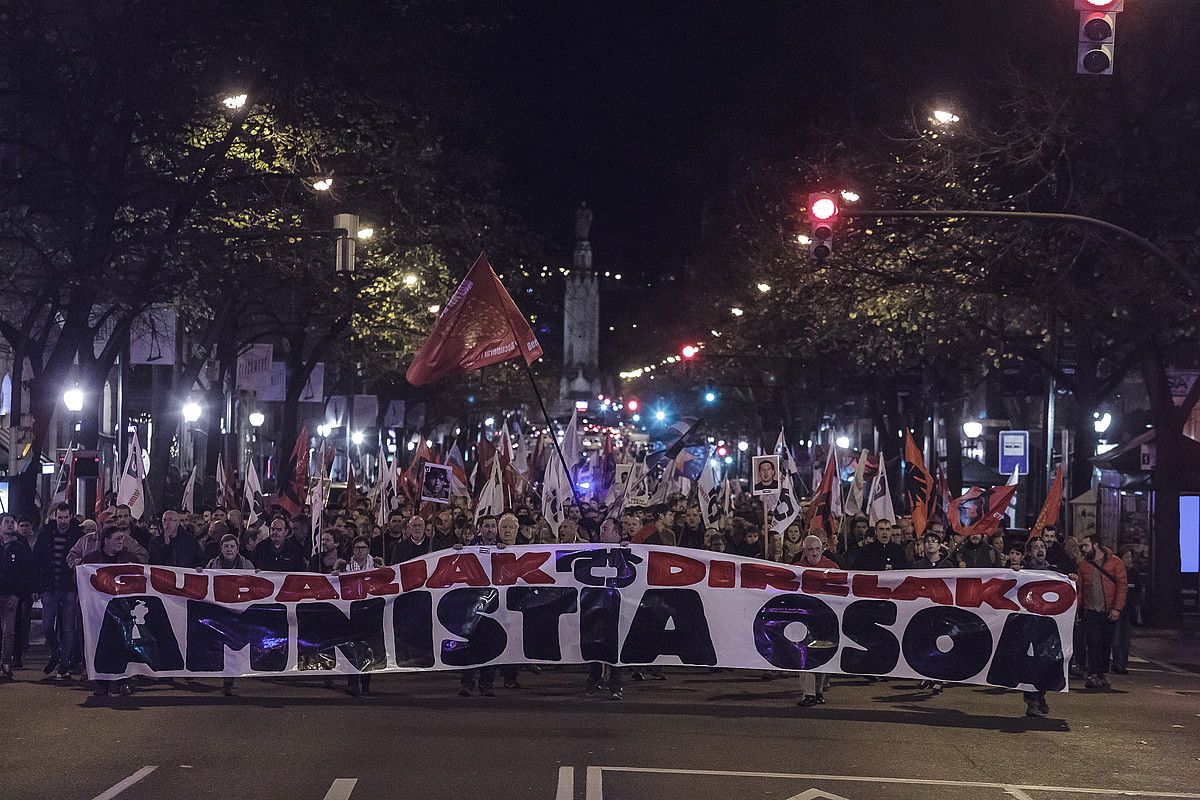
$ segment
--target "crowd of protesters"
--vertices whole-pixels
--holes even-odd
[[[465,495],[446,505],[419,508],[402,501],[381,526],[365,499],[348,509],[327,515],[314,548],[309,517],[291,518],[278,510],[250,526],[241,511],[220,509],[192,514],[168,510],[146,527],[134,520],[128,506],[119,506],[95,520],[77,518],[65,504],[54,507],[43,524],[0,513],[0,679],[12,680],[28,654],[35,599],[40,601],[42,631],[49,656],[42,670],[46,680],[67,682],[83,677],[81,619],[74,567],[81,563],[143,563],[184,568],[337,574],[396,564],[433,552],[478,545],[514,547],[530,544],[591,542],[652,544],[708,550],[817,568],[875,571],[918,569],[993,568],[1049,570],[1074,577],[1079,583],[1079,615],[1072,672],[1085,678],[1085,689],[1107,689],[1109,670],[1122,675],[1127,669],[1129,628],[1136,595],[1130,588],[1130,556],[1119,557],[1092,536],[1060,538],[1052,526],[1033,539],[1000,531],[992,537],[948,535],[943,524],[933,521],[918,539],[910,518],[870,523],[865,516],[844,520],[843,535],[804,530],[799,521],[764,541],[761,506],[743,494],[715,526],[705,527],[700,509],[681,495],[655,507],[629,508],[611,517],[601,503],[569,504],[557,534],[532,503],[519,501],[502,515],[476,518]],[[662,668],[618,668],[591,664],[585,686],[589,695],[602,688],[614,699],[620,699],[624,680],[664,680]],[[519,688],[519,667],[509,666],[469,669],[462,674],[460,695],[494,695],[493,679],[499,671],[505,688]],[[800,706],[823,704],[829,676],[802,673]],[[1048,714],[1044,693],[1026,693],[1027,714],[1038,717]],[[130,681],[98,682],[96,694],[130,694]],[[355,696],[371,691],[368,677],[349,678],[346,690]],[[922,683],[934,695],[944,690],[941,682]],[[224,680],[224,693],[234,695],[234,681]]]

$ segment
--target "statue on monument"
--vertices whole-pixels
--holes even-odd
[[[577,242],[581,242],[588,241],[593,217],[593,213],[588,207],[586,201],[581,201],[576,213],[575,232],[575,237]]]

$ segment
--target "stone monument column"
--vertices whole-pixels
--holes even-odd
[[[593,214],[584,201],[576,211],[574,255],[572,268],[565,281],[564,306],[564,326],[563,371],[560,383],[560,400],[593,399],[600,393],[598,354],[599,332],[599,300],[597,276],[592,267],[592,251],[589,238]]]

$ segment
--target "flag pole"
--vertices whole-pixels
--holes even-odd
[[[521,360],[532,387],[549,430],[551,440],[572,490],[572,496],[576,504],[580,502],[573,478],[560,445],[554,432],[553,424],[529,364],[522,358]]]

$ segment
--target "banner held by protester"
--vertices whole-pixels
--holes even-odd
[[[1057,573],[990,569],[875,573],[803,568],[716,553],[655,546],[547,545],[512,549],[479,547],[428,555],[391,567],[339,575],[177,569],[137,564],[82,564],[76,569],[84,620],[86,665],[91,678],[114,679],[134,675],[243,677],[467,668],[486,664],[603,662],[616,665],[653,664],[828,672],[914,678],[1043,691],[1065,690],[1076,595],[1075,583]]]

